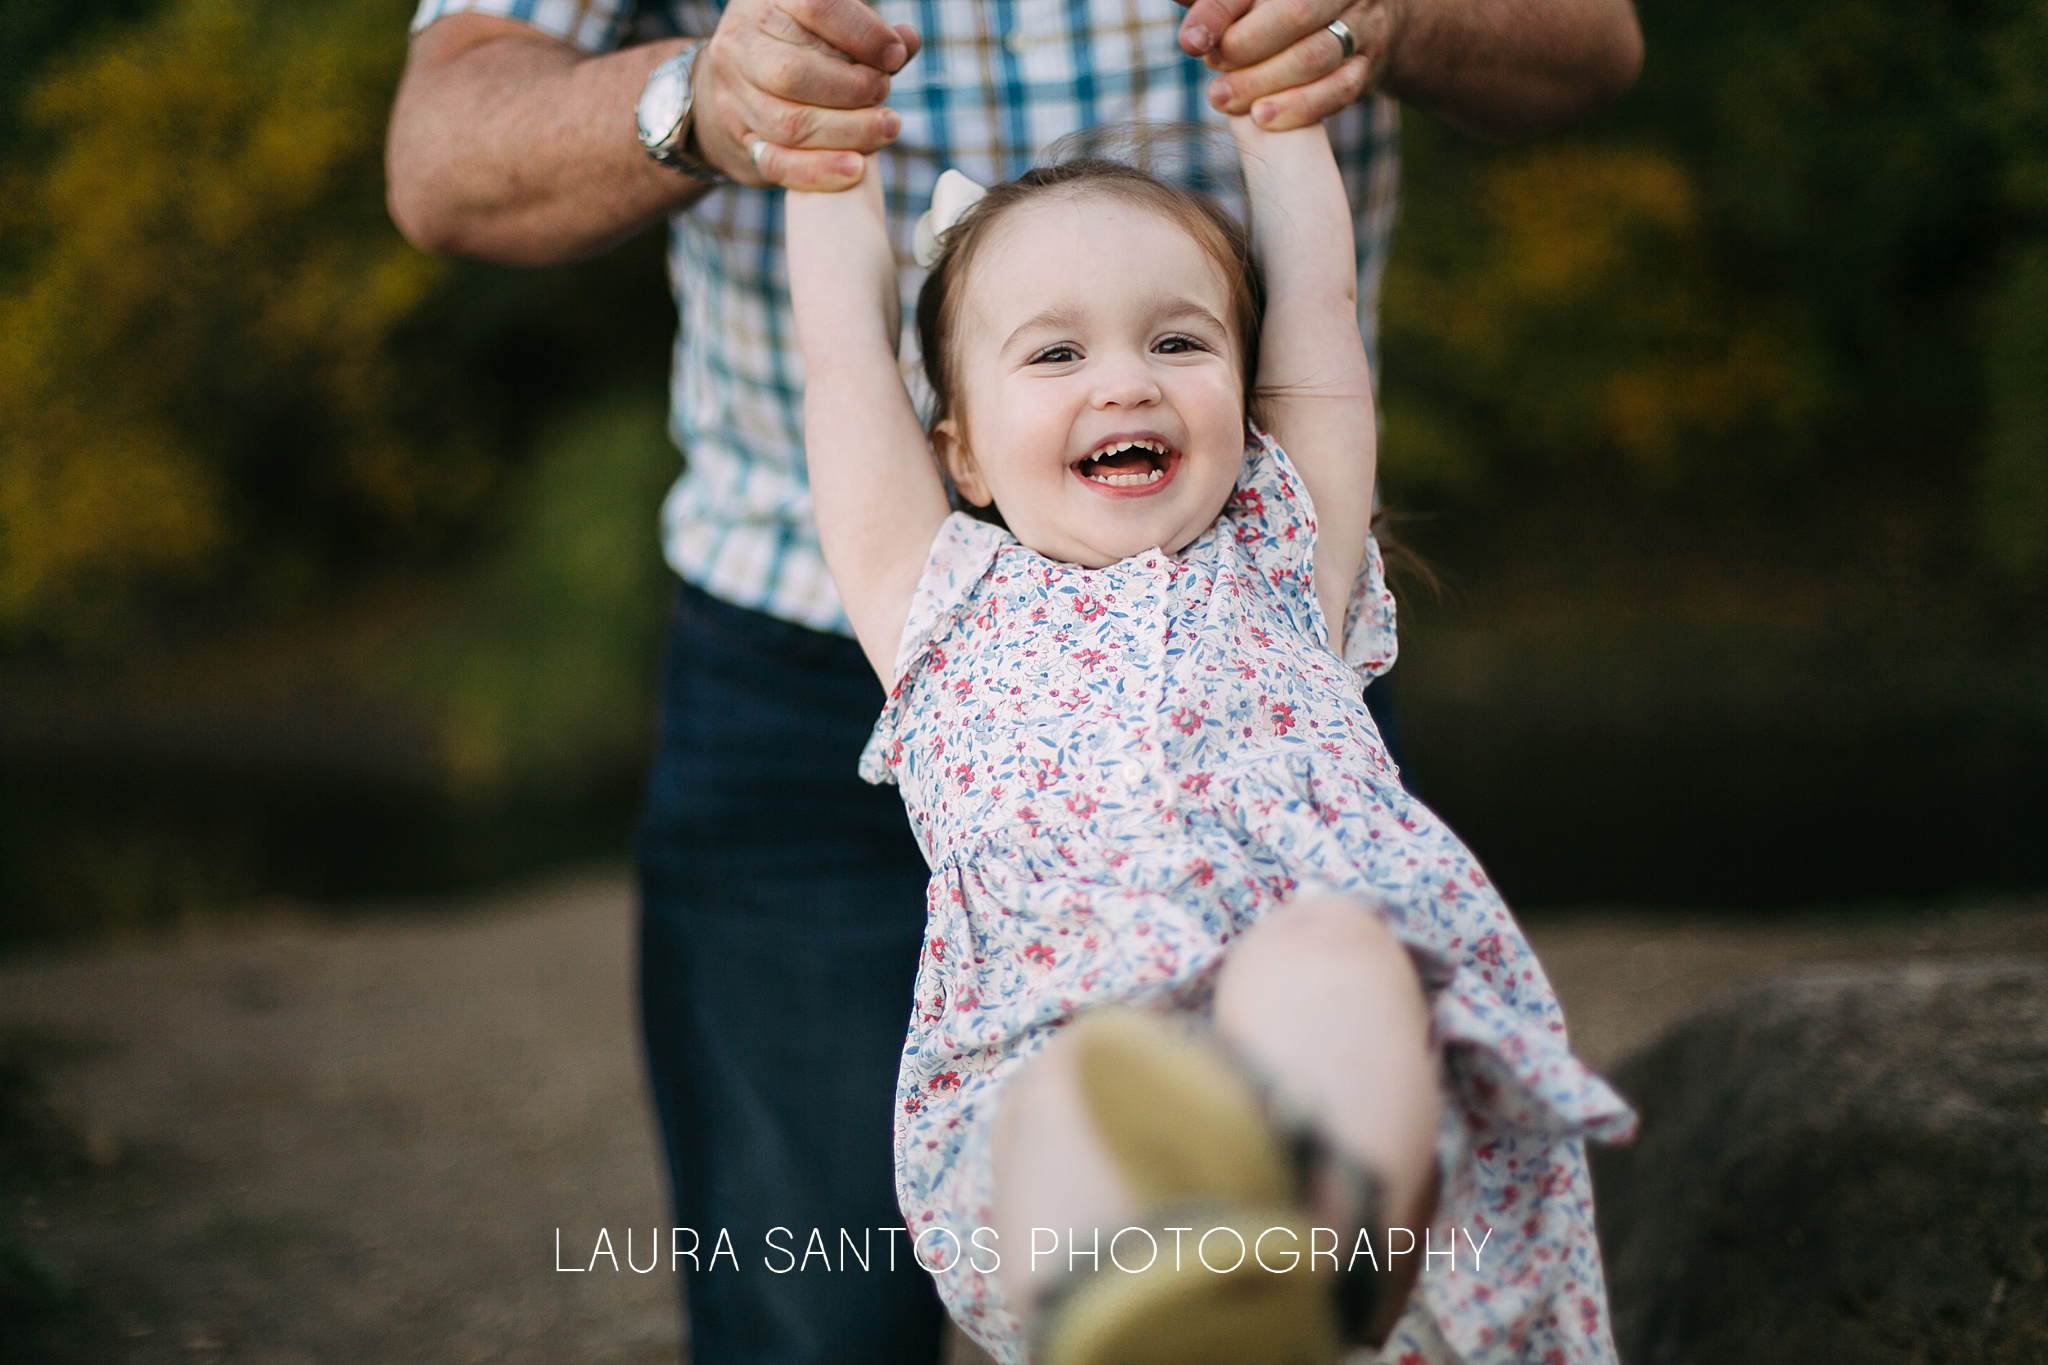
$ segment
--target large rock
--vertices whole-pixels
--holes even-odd
[[[1626,1365],[1721,1365],[2048,1362],[2048,963],[2008,961],[1802,975],[1755,988],[1684,1023],[1619,1067],[1615,1080],[1643,1111],[1643,1135],[1634,1147],[1595,1154],[1596,1193],[1619,1344]]]

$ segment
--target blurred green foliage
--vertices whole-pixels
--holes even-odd
[[[1685,168],[1660,149],[1567,143],[1508,154],[1477,155],[1437,145],[1443,134],[1425,125],[1409,141],[1442,154],[1437,172],[1419,174],[1385,301],[1389,478],[1398,498],[1426,494],[1483,506],[1529,478],[1571,473],[1655,488],[1690,479],[1709,459],[1786,462],[1809,440],[1822,400],[1824,358],[1785,300],[1733,298],[1713,269],[1698,188]]]
[[[1641,8],[1649,56],[1640,86],[1617,110],[1574,134],[1522,148],[1480,148],[1420,119],[1410,120],[1405,220],[1385,301],[1390,484],[1470,512],[1527,496],[1535,482],[1568,474],[1656,505],[1732,501],[1791,506],[1882,478],[1912,489],[1995,591],[2038,582],[2048,563],[2048,311],[2048,7],[2035,0],[1806,0],[1651,0]]]
[[[381,143],[412,6],[405,0],[352,0],[309,8],[270,0],[186,0],[59,7],[8,0],[0,8],[10,59],[0,78],[0,456],[0,632],[13,642],[116,650],[138,632],[200,612],[293,609],[328,598],[366,571],[463,554],[543,411],[607,384],[658,375],[666,313],[646,251],[594,271],[522,276],[426,258],[401,241],[384,212]]]
[[[644,758],[652,721],[649,691],[671,577],[659,553],[656,510],[676,468],[659,393],[602,399],[568,411],[539,432],[536,459],[518,479],[508,524],[437,621],[396,654],[392,681],[441,717],[444,761],[458,792],[486,795],[509,788],[574,781],[588,772],[632,771]]]

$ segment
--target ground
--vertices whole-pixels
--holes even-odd
[[[345,918],[280,914],[162,939],[46,953],[0,964],[0,1079],[20,1171],[0,1226],[0,1358],[52,1365],[483,1361],[609,1365],[676,1360],[679,1336],[670,1273],[627,1270],[627,1230],[644,1265],[651,1231],[666,1223],[631,1027],[629,887],[615,874],[587,874],[512,894]],[[2048,897],[1955,907],[1740,917],[1618,911],[1544,915],[1528,927],[1565,1004],[1577,1048],[1593,1065],[1606,1067],[1723,988],[1801,963],[1920,955],[2048,954]],[[599,1229],[608,1229],[618,1260],[585,1272]]]

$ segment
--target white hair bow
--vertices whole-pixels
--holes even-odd
[[[919,267],[928,269],[936,262],[943,246],[943,238],[969,209],[986,195],[987,189],[957,170],[947,169],[940,175],[934,189],[930,208],[918,220],[914,228],[913,255]]]

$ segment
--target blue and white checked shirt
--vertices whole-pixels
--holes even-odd
[[[733,187],[717,189],[671,222],[669,265],[681,320],[673,363],[671,430],[687,466],[664,503],[662,521],[666,559],[680,575],[722,599],[816,629],[849,631],[815,538],[800,430],[802,375],[787,291],[780,192]],[[949,165],[986,184],[1022,173],[1058,138],[1084,128],[1135,123],[1224,123],[1203,97],[1212,73],[1179,50],[1176,33],[1184,11],[1171,0],[875,0],[884,21],[912,25],[924,39],[921,53],[894,78],[889,103],[903,118],[902,132],[880,158],[908,320],[923,273],[910,264],[911,233],[940,172]],[[422,0],[414,31],[449,13],[476,12],[516,19],[592,54],[663,36],[711,34],[721,10],[712,0]],[[1361,330],[1373,348],[1378,286],[1397,199],[1397,110],[1389,99],[1376,95],[1328,123],[1355,214]],[[1227,137],[1197,145],[1181,179],[1202,190],[1236,183],[1236,154]]]

